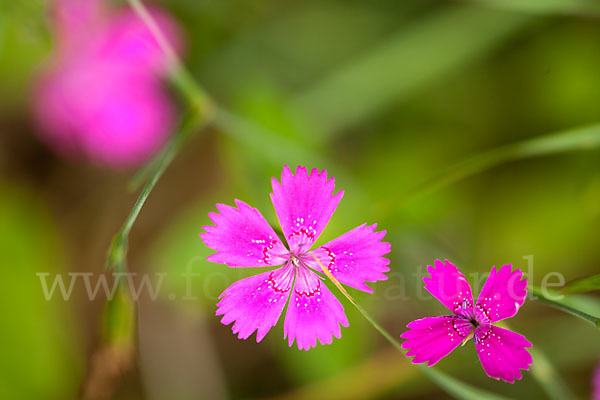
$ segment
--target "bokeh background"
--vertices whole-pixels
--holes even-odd
[[[130,236],[129,269],[138,273],[167,274],[156,300],[143,293],[135,315],[134,349],[108,352],[103,334],[105,298],[88,299],[83,285],[76,284],[71,299],[45,301],[38,273],[103,272],[110,240],[123,222],[136,197],[129,184],[136,169],[112,169],[81,160],[63,159],[39,141],[31,113],[32,79],[53,49],[45,0],[0,1],[0,177],[1,325],[0,397],[8,399],[75,399],[96,383],[96,398],[135,399],[422,399],[447,397],[388,343],[342,298],[351,325],[335,343],[305,352],[286,346],[281,321],[261,343],[239,340],[214,316],[216,298],[230,283],[256,271],[232,269],[203,261],[210,252],[197,236],[217,201],[231,204],[236,197],[258,208],[275,225],[276,219],[269,197],[271,176],[279,176],[284,165],[326,169],[346,195],[320,239],[320,244],[364,222],[377,222],[392,244],[390,280],[373,285],[374,295],[350,291],[396,338],[412,319],[447,312],[420,288],[424,267],[438,258],[449,258],[468,274],[489,272],[491,266],[509,263],[527,270],[537,286],[548,272],[560,272],[567,281],[598,273],[600,221],[600,152],[593,143],[587,148],[528,158],[515,147],[495,163],[493,149],[600,122],[600,7],[592,0],[461,1],[406,0],[342,1],[167,0],[157,3],[176,17],[185,33],[184,64],[220,106],[238,117],[196,132],[180,152],[149,198]],[[471,344],[460,348],[434,367],[466,382],[514,398],[548,398],[545,383],[553,382],[552,371],[565,382],[572,397],[589,398],[592,372],[600,357],[599,331],[590,323],[530,300],[508,324],[533,342],[539,379],[529,372],[514,386],[486,378]],[[600,315],[598,292],[576,299],[589,313]],[[447,185],[435,185],[477,154],[483,154]],[[190,286],[181,275],[188,270],[198,274]],[[172,98],[186,108],[175,90]]]

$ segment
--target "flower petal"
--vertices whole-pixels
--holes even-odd
[[[501,379],[507,382],[514,383],[515,379],[519,380],[523,377],[519,369],[528,370],[532,362],[532,358],[526,348],[532,346],[524,336],[509,330],[490,325],[480,325],[475,331],[475,335],[474,340],[478,356],[485,371],[488,376],[497,380]]]
[[[466,316],[470,318],[473,314],[473,298],[471,288],[464,275],[451,263],[447,260],[443,261],[435,260],[435,268],[429,265],[427,268],[430,275],[423,278],[425,285],[425,289],[429,291],[432,295],[453,312],[458,315]]]
[[[130,8],[123,8],[113,13],[106,29],[106,33],[99,45],[99,56],[117,62],[123,63],[126,68],[135,68],[140,73],[148,72],[155,73],[161,73],[166,72],[168,65],[168,59],[152,31],[140,16]],[[182,45],[181,34],[175,22],[169,15],[157,8],[151,7],[147,10],[154,21],[156,27],[176,53],[180,53]]]
[[[363,224],[316,249],[303,258],[304,262],[317,271],[321,272],[321,268],[314,259],[313,255],[342,283],[360,290],[371,293],[374,291],[364,282],[372,282],[388,279],[384,273],[389,271],[389,260],[382,256],[390,252],[391,248],[390,243],[381,241],[385,235],[386,231],[375,232],[376,224],[369,226]]]
[[[293,253],[301,254],[307,251],[324,229],[343,195],[343,190],[333,196],[334,184],[334,178],[327,180],[327,173],[324,169],[320,174],[317,169],[313,169],[309,177],[305,167],[298,166],[294,176],[287,165],[285,166],[281,178],[281,184],[273,177],[272,182],[272,189],[271,198],[284,234]]]
[[[206,245],[217,252],[206,258],[208,261],[225,264],[231,267],[249,267],[281,265],[287,261],[288,252],[271,227],[257,209],[251,207],[242,201],[236,200],[237,208],[217,203],[217,208],[220,213],[210,213],[209,217],[216,226],[204,226],[205,233],[201,233],[200,236]]]
[[[89,158],[98,162],[114,166],[136,165],[149,158],[164,144],[168,137],[168,132],[174,121],[174,111],[171,103],[160,85],[114,70],[104,69],[103,77],[110,80],[110,85],[104,83],[103,88],[96,82],[79,88],[85,87],[88,99],[73,97],[72,102],[80,100],[79,109],[75,107],[67,109],[72,119],[76,110],[82,111],[78,116],[79,121],[72,121],[80,124],[79,143],[85,153]],[[93,75],[94,67],[90,65],[88,80],[97,80],[97,75]],[[127,90],[122,90],[126,84]],[[90,107],[86,111],[85,106]]]
[[[411,362],[416,364],[427,362],[427,366],[435,365],[438,361],[447,355],[467,339],[472,330],[472,324],[466,319],[455,316],[442,316],[438,317],[427,317],[410,322],[407,326],[410,330],[403,333],[401,337],[408,340],[402,343],[402,348],[410,350],[405,354],[408,356],[415,356]]]
[[[514,316],[523,304],[527,294],[527,279],[522,279],[523,275],[519,268],[511,272],[512,266],[510,264],[502,266],[498,271],[494,266],[482,290],[476,303],[475,311],[479,322],[484,323],[496,322]]]
[[[343,307],[339,301],[329,290],[317,275],[305,267],[300,267],[297,272],[293,293],[288,307],[284,324],[284,338],[288,337],[288,343],[291,348],[295,339],[299,349],[307,350],[316,346],[317,338],[321,344],[331,344],[333,335],[337,338],[341,337],[341,325],[345,327],[349,326]]]
[[[226,325],[235,322],[232,328],[233,333],[237,333],[240,339],[246,339],[257,329],[256,341],[260,342],[267,333],[277,322],[289,297],[294,277],[294,267],[289,264],[273,271],[269,271],[237,281],[228,288],[221,294],[216,315],[223,315],[221,322]]]

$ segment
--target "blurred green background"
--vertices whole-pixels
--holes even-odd
[[[172,0],[157,2],[176,16],[187,36],[184,62],[194,77],[228,113],[222,121],[197,134],[181,152],[149,198],[131,235],[129,267],[139,273],[167,273],[156,301],[143,294],[137,306],[135,348],[129,358],[106,350],[102,332],[104,299],[89,300],[82,285],[76,285],[70,301],[45,301],[38,273],[103,273],[106,250],[137,196],[127,186],[135,171],[113,171],[81,162],[65,161],[43,146],[35,135],[29,104],[32,77],[52,49],[44,0],[0,1],[0,250],[2,258],[0,399],[64,399],[80,397],[91,380],[101,383],[97,398],[133,399],[266,398],[289,399],[423,399],[447,396],[381,338],[348,302],[343,302],[351,324],[333,344],[302,353],[282,340],[282,322],[260,343],[239,340],[214,316],[216,298],[230,283],[257,271],[232,269],[203,261],[210,252],[197,236],[217,202],[232,204],[236,197],[260,209],[270,222],[277,223],[269,197],[271,176],[279,176],[284,165],[326,169],[346,195],[318,243],[322,243],[362,223],[377,222],[392,244],[390,280],[372,285],[374,295],[350,292],[397,338],[412,319],[447,312],[420,287],[425,265],[439,258],[451,259],[467,274],[489,272],[491,266],[511,263],[528,271],[537,286],[548,272],[561,272],[566,282],[599,272],[600,196],[600,153],[597,139],[559,146],[547,155],[529,157],[545,150],[544,143],[526,140],[600,123],[600,4],[590,0],[435,1],[431,0],[317,1]],[[508,324],[533,342],[539,379],[530,371],[514,386],[487,379],[470,344],[457,350],[434,367],[466,382],[512,398],[547,398],[552,371],[565,382],[572,397],[589,398],[592,371],[600,356],[600,332],[588,323],[530,300]],[[592,314],[600,315],[598,292],[578,301]],[[182,276],[187,270],[200,275],[189,282]],[[444,185],[435,185],[447,176],[455,176]],[[591,126],[595,138],[600,134],[600,126]]]

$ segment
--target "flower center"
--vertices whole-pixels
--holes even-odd
[[[290,252],[289,255],[289,259],[296,268],[299,268],[301,265],[301,261],[300,257],[295,254]]]

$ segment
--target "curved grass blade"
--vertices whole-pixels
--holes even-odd
[[[155,20],[144,5],[141,0],[127,0],[132,8],[143,21],[151,32],[158,43],[165,56],[168,69],[168,75],[173,83],[186,99],[192,108],[197,109],[200,114],[209,114],[212,103],[210,97],[206,92],[195,80],[184,66],[171,45],[168,41]]]
[[[600,16],[600,3],[593,0],[473,0],[472,3],[486,7],[501,10],[541,15],[552,15],[556,14],[582,16],[586,17],[593,16]]]
[[[594,275],[579,279],[566,284],[561,290],[562,293],[568,294],[583,293],[600,290],[600,274]]]
[[[533,299],[540,301],[560,310],[569,313],[595,325],[598,328],[600,328],[600,318],[596,317],[578,309],[561,301],[548,298],[542,289],[534,286],[529,286],[528,289],[529,293],[533,295]],[[552,297],[565,297],[558,293]]]
[[[126,272],[126,262],[129,234],[143,206],[154,187],[174,158],[183,144],[189,137],[192,133],[203,128],[208,122],[208,120],[194,111],[183,118],[179,130],[163,150],[152,163],[152,169],[149,173],[148,179],[141,191],[134,205],[121,228],[114,237],[108,252],[107,261],[107,267],[114,269],[118,272]]]
[[[544,135],[523,141],[499,147],[495,149],[481,153],[449,167],[438,176],[408,196],[402,195],[395,196],[390,202],[385,204],[382,212],[386,214],[401,211],[402,207],[417,201],[468,177],[507,162],[574,151],[593,150],[600,147],[600,123]]]

